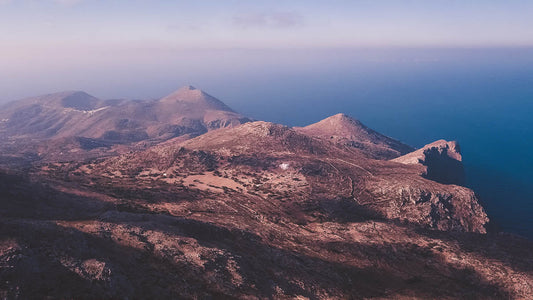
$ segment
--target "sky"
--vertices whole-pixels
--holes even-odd
[[[136,76],[158,77],[158,69],[167,76],[171,69],[180,69],[182,73],[189,72],[194,79],[211,72],[243,67],[245,63],[283,59],[293,61],[288,53],[334,49],[377,48],[425,48],[533,47],[533,1],[455,0],[364,0],[295,1],[206,0],[184,1],[153,0],[0,0],[0,101],[58,89],[89,88],[106,96],[119,96],[103,83],[138,85],[130,79]],[[138,91],[139,97],[146,97],[157,89]],[[127,88],[116,88],[123,94]]]

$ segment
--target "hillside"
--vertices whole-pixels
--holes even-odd
[[[383,135],[365,126],[359,121],[344,114],[336,114],[318,122],[304,127],[294,128],[299,132],[336,143],[353,147],[362,150],[367,156],[378,159],[390,159],[412,152],[413,148],[389,137]]]
[[[218,100],[192,87],[185,88],[154,102],[105,101],[90,99],[91,106],[83,106],[75,101],[67,101],[78,112],[83,108],[95,110],[104,129],[115,117],[100,112],[113,110],[103,107],[115,105],[142,125],[148,137],[157,126],[176,125],[184,114],[190,116],[189,133],[164,135],[158,140],[117,144],[111,139],[72,136],[44,138],[24,149],[8,143],[11,151],[2,155],[16,161],[9,153],[18,153],[25,164],[12,164],[9,169],[0,169],[0,297],[5,298],[100,299],[353,299],[528,299],[533,293],[533,242],[519,237],[493,231],[486,213],[473,191],[459,184],[462,157],[458,143],[439,140],[417,150],[369,129],[354,119],[341,114],[303,128],[294,128],[263,121],[239,123],[234,112]],[[65,105],[55,95],[49,106]],[[18,104],[25,107],[36,101],[43,107],[41,99]],[[69,161],[62,160],[63,153],[69,153]],[[203,132],[193,130],[195,126],[203,126]],[[97,158],[87,160],[87,152]],[[31,155],[48,158],[39,161]]]

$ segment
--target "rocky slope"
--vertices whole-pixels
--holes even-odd
[[[292,128],[267,122],[248,122],[239,126],[233,112],[221,102],[198,90],[188,87],[158,101],[142,104],[154,113],[142,114],[135,103],[118,101],[128,116],[127,106],[138,114],[135,120],[157,120],[155,127],[145,126],[148,136],[158,126],[179,122],[184,111],[195,123],[205,128],[203,135],[167,135],[154,145],[129,144],[120,149],[108,139],[74,136],[48,139],[34,149],[51,157],[52,163],[34,165],[28,164],[22,169],[0,170],[0,297],[10,299],[46,298],[145,299],[436,299],[529,299],[533,293],[533,243],[519,237],[487,231],[488,218],[472,190],[452,183],[459,183],[455,166],[461,159],[458,145],[453,142],[439,141],[400,157],[409,147],[372,131],[348,116],[337,115],[305,128]],[[61,162],[50,153],[57,149],[74,154],[79,147],[91,152],[106,149],[111,157]],[[66,102],[77,110],[86,109],[96,110],[107,105],[95,99],[89,108],[71,100]],[[26,153],[30,161],[33,151]]]
[[[209,140],[218,141],[222,132],[230,133],[225,149],[192,139],[185,147],[177,145],[161,145],[148,150],[84,164],[76,163],[50,164],[32,172],[30,177],[0,172],[0,295],[9,298],[33,298],[45,295],[54,298],[125,298],[352,299],[376,298],[387,299],[527,299],[533,291],[533,259],[530,241],[507,235],[483,234],[486,217],[469,189],[436,183],[417,175],[418,168],[393,162],[349,158],[350,152],[339,148],[334,157],[312,152],[306,143],[271,151],[252,153],[231,142],[242,140],[231,129],[209,133]],[[284,143],[300,139],[290,129],[267,123],[249,123],[235,129],[247,128],[246,140],[257,138]],[[203,145],[205,150],[192,148],[196,143]]]
[[[299,132],[312,136],[349,146],[362,150],[367,156],[378,159],[391,159],[408,153],[414,151],[413,148],[398,141],[383,135],[365,126],[359,121],[341,113],[327,118],[314,124],[299,128],[294,128]]]
[[[211,171],[228,172],[236,174],[251,172],[253,176],[240,175],[247,182],[257,181],[257,177],[266,183],[267,193],[273,195],[279,192],[273,187],[286,185],[286,195],[294,201],[299,198],[319,206],[331,204],[343,199],[367,212],[379,217],[410,222],[442,230],[453,230],[477,232],[486,232],[485,225],[488,221],[487,217],[472,191],[462,187],[442,184],[420,177],[420,167],[391,162],[368,159],[364,151],[313,138],[281,125],[264,122],[252,122],[237,127],[210,132],[193,139],[179,143],[170,141],[143,152],[126,155],[111,159],[94,167],[101,172],[111,172],[122,178],[134,170],[144,170],[145,175],[157,174],[156,179],[180,169],[179,163],[192,159],[180,155],[189,151],[201,151],[209,162]],[[297,179],[275,176],[280,170],[293,175]],[[250,166],[259,170],[242,171]],[[306,183],[309,188],[296,188]],[[342,210],[333,206],[334,210]],[[262,183],[253,186],[263,186]]]

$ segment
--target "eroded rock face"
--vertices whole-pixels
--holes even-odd
[[[380,182],[367,183],[368,190],[372,198],[377,199],[392,199],[387,203],[381,203],[377,204],[369,203],[369,207],[372,207],[379,211],[388,219],[404,221],[414,223],[431,228],[446,231],[462,231],[482,233],[486,233],[486,225],[490,220],[472,190],[463,187],[457,186],[446,188],[439,187],[435,184],[431,185],[421,181],[404,182],[392,185],[389,182],[381,180]]]
[[[456,141],[451,141],[439,140],[423,147],[413,152],[398,158],[391,160],[405,164],[418,164],[425,167],[422,175],[427,178],[432,180],[446,184],[451,184],[464,185],[465,181],[465,177],[464,168],[462,164],[462,158],[459,145]]]

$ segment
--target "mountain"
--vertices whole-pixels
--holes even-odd
[[[169,107],[174,108],[178,105],[191,105],[189,109],[195,110],[200,112],[208,110],[215,110],[222,111],[233,112],[229,107],[219,100],[201,90],[189,85],[190,86],[185,86],[165,97],[160,100],[160,104],[169,104]]]
[[[398,141],[383,135],[365,126],[359,121],[344,114],[340,113],[308,126],[299,128],[294,128],[298,131],[307,135],[316,137],[356,148],[361,150],[370,157],[378,159],[391,159],[409,153],[415,149]]]
[[[94,97],[83,92],[75,91],[77,92],[66,92],[51,94],[33,98],[24,99],[4,106],[0,111],[0,117],[2,120],[0,131],[3,135],[11,137],[16,136],[27,138],[51,138],[57,136],[72,135],[78,133],[76,128],[80,128],[93,114],[108,108],[104,106],[102,101]]]
[[[48,141],[58,139],[90,139],[94,141],[93,145],[115,145],[148,142],[147,146],[177,137],[184,139],[196,136],[211,130],[239,125],[251,120],[233,111],[222,102],[200,90],[187,86],[157,101],[100,100],[83,92],[64,92],[16,101],[4,106],[0,111],[0,137],[15,148],[31,148],[35,141]],[[85,148],[81,147],[76,150],[83,152]],[[68,154],[63,159],[72,159]],[[97,151],[90,156],[98,155]],[[57,153],[64,152],[58,149]]]
[[[247,155],[252,154],[264,154],[273,155],[278,153],[313,154],[332,154],[339,151],[338,148],[299,132],[287,126],[261,121],[256,121],[232,128],[228,128],[218,132],[210,132],[193,139],[183,142],[180,146],[193,149],[220,152],[229,152],[233,154]],[[361,155],[358,153],[350,153],[350,155]]]
[[[339,205],[339,211],[329,210],[329,215],[306,203],[292,188],[297,184],[301,191],[309,182],[293,180],[286,185],[279,184],[273,197],[265,196],[263,176],[249,183],[239,176],[257,169],[248,167],[236,175],[219,168],[221,175],[208,177],[210,165],[206,154],[181,151],[179,172],[167,173],[167,179],[144,170],[133,177],[120,178],[110,174],[81,176],[69,165],[47,165],[48,177],[30,177],[12,172],[0,172],[0,267],[0,295],[5,298],[39,298],[44,294],[51,298],[94,298],[103,299],[128,298],[299,298],[464,299],[527,299],[532,292],[532,242],[506,234],[493,235],[428,230],[409,223],[400,223],[362,213],[360,209],[341,199],[329,205]],[[289,169],[273,172],[280,178],[307,178]],[[91,170],[87,164],[82,170]]]
[[[81,121],[97,116],[96,128],[85,128],[87,135],[58,135],[21,146],[13,136],[1,146],[10,151],[1,153],[13,162],[0,172],[0,298],[12,299],[56,298],[133,299],[467,299],[529,299],[533,290],[533,241],[495,231],[489,225],[489,219],[473,191],[457,184],[457,168],[462,159],[457,142],[438,141],[406,154],[411,148],[375,132],[346,115],[337,115],[304,128],[294,128],[263,121],[238,123],[238,115],[218,100],[192,87],[186,87],[162,99],[155,101],[101,100],[80,96],[83,101],[67,101]],[[137,142],[117,144],[116,140],[99,136],[124,116],[129,116],[119,127],[125,132],[142,129],[149,138]],[[37,100],[39,107],[69,115],[61,96],[55,95],[49,105]],[[31,121],[43,116],[39,112],[26,114]],[[86,160],[84,153],[95,154],[96,159]],[[35,156],[42,158],[36,165],[31,163]],[[173,126],[183,126],[178,135]],[[20,164],[15,156],[30,163]],[[32,100],[19,106],[32,106]],[[60,159],[67,153],[70,161]]]
[[[144,174],[149,178],[154,179],[150,174],[159,174],[154,177],[159,178],[164,174],[181,173],[182,164],[199,159],[206,165],[197,170],[221,173],[227,172],[245,182],[259,181],[266,188],[265,195],[275,195],[280,192],[275,186],[284,186],[286,197],[292,199],[292,205],[301,199],[320,207],[324,205],[338,212],[343,210],[333,204],[342,199],[350,199],[349,202],[368,213],[381,217],[414,223],[442,230],[454,230],[485,233],[487,217],[472,191],[462,187],[442,184],[420,177],[420,167],[366,158],[367,149],[362,150],[314,138],[282,125],[259,121],[244,124],[237,127],[213,131],[183,142],[170,141],[141,152],[112,158],[100,164],[91,166],[91,172],[112,173],[119,179],[136,174]],[[279,176],[279,169],[290,170],[294,178]],[[195,176],[202,182],[209,181],[213,174]],[[303,183],[307,184],[308,188],[297,188]]]

